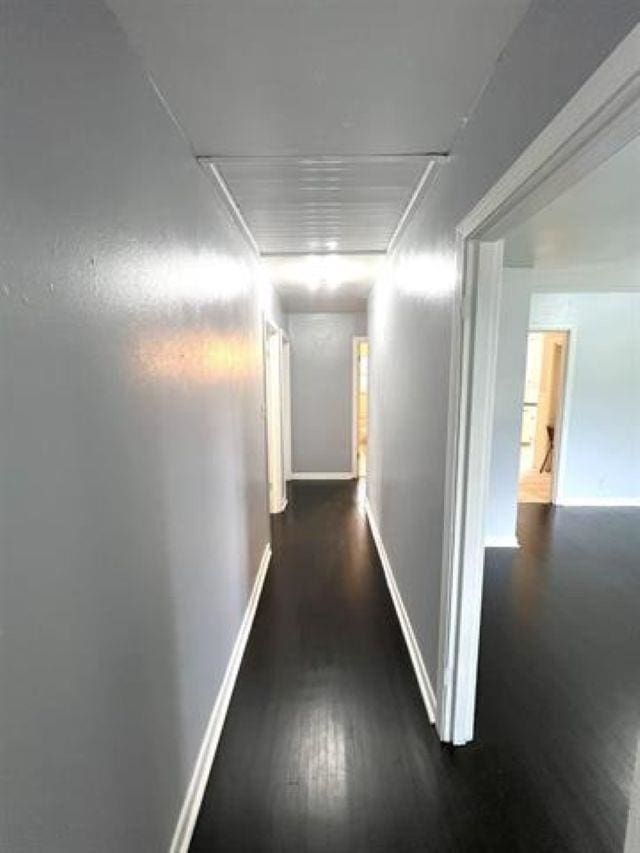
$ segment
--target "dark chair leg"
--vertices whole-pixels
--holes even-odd
[[[550,461],[553,449],[554,443],[554,427],[548,426],[547,425],[548,447],[542,465],[539,470],[539,473],[543,473],[545,470],[547,465]]]

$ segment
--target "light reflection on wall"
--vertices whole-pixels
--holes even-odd
[[[454,258],[450,255],[428,254],[409,256],[401,259],[395,267],[394,275],[399,290],[409,296],[433,298],[445,298],[453,293],[456,281],[456,267]]]
[[[235,303],[250,299],[256,285],[258,265],[242,258],[206,250],[199,251],[189,247],[153,244],[140,246],[136,244],[124,248],[119,255],[109,258],[109,269],[102,262],[96,266],[98,276],[91,286],[99,288],[114,307],[151,308],[155,310],[162,305],[170,306],[187,304],[191,307]]]
[[[221,334],[206,330],[193,330],[177,333],[153,333],[136,342],[134,356],[136,372],[141,378],[162,381],[183,381],[195,383],[210,384],[226,380],[242,379],[254,374],[260,367],[260,352],[255,342],[236,334]]]

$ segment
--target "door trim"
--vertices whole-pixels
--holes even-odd
[[[283,404],[283,331],[277,326],[265,317],[264,322],[265,425],[267,474],[267,494],[268,510],[271,515],[283,512],[287,504],[284,453]],[[277,356],[277,377],[271,374],[271,341],[275,341],[275,349]]]
[[[621,43],[456,228],[457,273],[454,298],[445,493],[445,513],[440,631],[440,653],[437,688],[437,729],[442,740],[462,745],[473,739],[485,541],[478,535],[484,524],[493,416],[490,391],[495,388],[495,353],[502,270],[497,262],[504,234],[551,201],[640,133],[640,24]],[[483,356],[474,364],[474,353]]]
[[[368,336],[364,335],[360,335],[352,337],[352,388],[351,411],[352,430],[351,449],[351,470],[353,478],[358,478],[358,457],[357,453],[358,421],[358,389],[359,385],[358,368],[358,347],[361,342],[369,341]]]

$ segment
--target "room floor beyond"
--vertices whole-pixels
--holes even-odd
[[[359,497],[353,483],[295,483],[287,512],[273,522],[274,555],[191,845],[192,853],[203,851],[612,851],[622,851],[640,715],[640,510],[581,510],[522,505],[519,518],[520,551],[487,551],[476,742],[458,750],[440,744],[428,723]]]

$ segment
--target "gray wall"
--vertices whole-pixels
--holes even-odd
[[[558,470],[558,503],[640,501],[640,293],[560,293],[537,293],[537,281],[545,282],[545,274],[529,276],[507,271],[501,319],[502,336],[499,344],[498,361],[499,380],[496,391],[490,484],[486,528],[488,545],[494,539],[513,537],[516,529],[519,450],[527,333],[529,327],[559,326],[571,329],[571,355],[565,395],[565,439],[562,468]]]
[[[565,324],[573,330],[573,363],[566,396],[567,416],[564,462],[558,498],[560,503],[604,500],[640,502],[640,294],[533,294],[531,302],[531,325]]]
[[[291,345],[292,454],[293,472],[350,472],[352,467],[352,337],[367,334],[367,319],[364,313],[334,313],[318,314],[289,314],[288,322]]]
[[[284,310],[280,296],[272,285],[266,282],[264,277],[260,275],[261,283],[261,299],[264,317],[274,325],[284,331],[288,331],[288,316]]]
[[[453,276],[456,267],[455,228],[458,223],[636,23],[640,14],[637,0],[539,0],[533,3],[500,59],[475,108],[454,141],[452,163],[442,168],[393,254],[388,274],[378,282],[370,298],[371,381],[370,448],[368,488],[372,506],[431,678],[435,685],[437,671],[446,440]]]
[[[574,329],[571,385],[568,389],[566,459],[559,483],[558,502],[639,499],[640,495],[640,265],[634,259],[629,262],[563,270],[504,269],[490,479],[486,524],[487,543],[514,537],[516,529],[520,431],[528,330],[530,326],[566,326]]]
[[[253,259],[131,53],[111,14],[96,0],[3,0],[0,33],[0,242],[0,849],[14,853],[166,851],[269,532],[266,509],[260,309]]]

